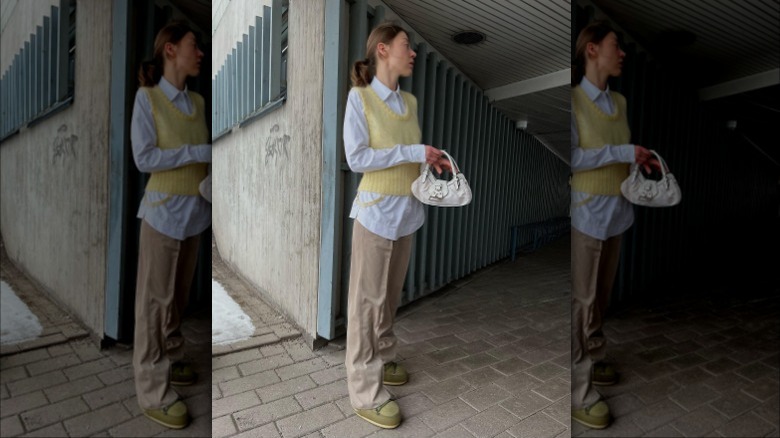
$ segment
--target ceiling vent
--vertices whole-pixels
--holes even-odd
[[[452,36],[452,40],[458,44],[469,45],[477,44],[485,41],[486,37],[484,33],[472,30],[468,30],[464,31],[460,31],[456,33]]]
[[[657,42],[668,47],[676,47],[678,48],[691,46],[698,40],[695,34],[687,30],[681,29],[671,29],[660,32],[656,37]]]

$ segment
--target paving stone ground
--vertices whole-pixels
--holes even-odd
[[[220,257],[215,239],[212,238],[212,276],[214,280],[218,281],[233,299],[251,319],[255,328],[254,333],[246,340],[224,344],[212,345],[212,355],[217,356],[233,352],[237,352],[300,337],[300,331],[254,293],[247,283],[238,277]]]
[[[143,416],[137,404],[132,369],[132,349],[121,345],[102,350],[82,327],[67,333],[73,336],[54,340],[46,329],[62,331],[78,325],[69,318],[43,293],[10,263],[2,252],[2,279],[8,279],[20,297],[44,324],[44,335],[36,340],[23,343],[21,347],[4,349],[0,358],[0,437],[23,436],[76,437],[98,436],[123,437],[179,436],[196,437],[211,436],[211,405],[210,401],[211,375],[208,364],[211,356],[211,320],[210,309],[185,317],[182,330],[188,345],[185,355],[201,378],[196,384],[188,387],[179,387],[177,391],[187,404],[194,421],[188,428],[176,431],[160,426]]]
[[[661,305],[628,308],[607,319],[604,328],[609,344],[609,356],[622,374],[620,384],[600,389],[615,417],[614,424],[602,431],[589,430],[575,422],[572,427],[572,435],[587,437],[601,436],[728,437],[780,437],[780,297],[777,293],[764,298],[744,299],[736,293],[727,299],[719,298],[687,300]]]
[[[503,261],[481,270],[447,288],[400,309],[394,329],[400,341],[399,358],[410,373],[410,383],[389,389],[398,400],[404,416],[404,423],[396,430],[382,430],[355,416],[349,403],[344,364],[344,337],[340,338],[321,349],[312,351],[299,336],[225,353],[224,349],[212,358],[212,434],[216,437],[362,437],[367,436],[430,437],[564,437],[570,435],[570,245],[568,236],[533,253],[519,257],[515,262]],[[236,291],[226,288],[237,301],[246,299],[249,288]],[[227,275],[228,270],[214,275]]]
[[[40,336],[33,340],[12,344],[0,345],[0,356],[22,352],[58,344],[88,336],[88,332],[76,322],[58,306],[52,304],[45,294],[39,292],[39,288],[25,277],[23,273],[10,261],[6,254],[2,238],[0,236],[0,279],[10,285],[16,294],[38,318],[43,330]]]

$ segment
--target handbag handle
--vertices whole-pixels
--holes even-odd
[[[441,151],[444,156],[445,154],[450,163],[452,171],[452,180],[455,181],[457,176],[460,172],[459,168],[457,164],[450,154],[445,150],[442,149]],[[426,163],[424,171],[422,175],[424,180],[424,178],[430,170],[431,165]]]
[[[658,159],[659,163],[661,166],[662,175],[662,179],[666,180],[666,174],[669,172],[668,167],[664,159],[654,150],[650,150],[651,153]]]
[[[450,154],[445,150],[441,150],[444,156],[445,155],[446,155],[450,163],[452,171],[453,176],[453,180],[457,174],[461,173],[457,164]]]
[[[668,167],[664,159],[654,150],[650,149],[649,151],[657,158],[661,167],[662,177],[661,181],[666,181],[666,176],[668,172]],[[636,179],[640,171],[641,173],[640,166],[634,162],[635,170],[637,171],[633,172],[632,179]]]

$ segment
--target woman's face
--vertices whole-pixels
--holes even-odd
[[[379,44],[379,50],[380,56],[388,62],[389,70],[397,74],[402,77],[407,77],[411,75],[413,70],[416,54],[411,48],[408,36],[405,32],[399,32],[389,45],[382,43]]]
[[[620,47],[617,36],[614,32],[610,32],[598,45],[594,45],[596,66],[598,70],[608,74],[610,76],[616,77],[621,75],[622,71],[623,60],[626,54]]]
[[[177,44],[172,44],[172,59],[174,63],[174,67],[179,71],[193,77],[198,76],[200,70],[200,66],[204,53],[198,48],[196,38],[192,32],[188,32]]]

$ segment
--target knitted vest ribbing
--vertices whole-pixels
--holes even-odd
[[[577,86],[572,91],[572,108],[575,114],[579,138],[579,147],[586,149],[600,148],[607,144],[615,145],[626,144],[630,142],[630,130],[627,122],[625,97],[616,92],[610,92],[617,107],[615,113],[611,115],[606,114],[592,101],[588,97],[581,87]],[[630,165],[626,163],[616,163],[599,168],[575,172],[572,177],[572,190],[597,195],[621,195],[620,184],[628,176]]]
[[[155,87],[145,88],[150,102],[157,135],[157,146],[161,149],[171,149],[179,147],[185,144],[203,144],[208,142],[208,129],[206,125],[204,116],[205,106],[203,97],[191,90],[189,94],[194,105],[194,111],[190,116],[177,109],[159,87]],[[199,184],[207,175],[207,163],[193,163],[174,169],[164,171],[152,172],[145,190],[177,195],[199,195]]]
[[[421,131],[418,124],[416,99],[411,93],[400,91],[406,107],[406,112],[401,115],[395,113],[383,102],[372,88],[368,87],[355,87],[362,100],[369,133],[369,147],[376,149],[383,149],[390,148],[398,144],[408,145],[419,144],[421,140]],[[411,196],[411,183],[420,175],[420,163],[406,163],[389,168],[364,173],[358,190],[388,195],[403,196]]]

